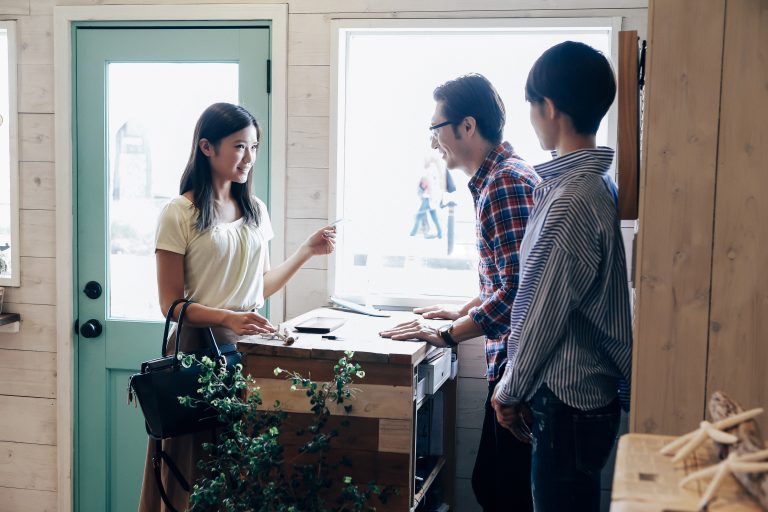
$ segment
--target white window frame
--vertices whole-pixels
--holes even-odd
[[[0,286],[11,286],[16,287],[20,286],[21,267],[20,262],[20,253],[21,247],[19,229],[19,174],[18,151],[18,125],[19,119],[17,107],[18,91],[17,58],[18,47],[17,42],[16,21],[0,21],[0,28],[7,30],[8,45],[9,89],[9,107],[8,118],[3,122],[9,125],[9,158],[10,192],[11,240],[11,263],[12,273],[10,277],[0,277]],[[2,182],[0,186],[6,186]]]
[[[329,201],[328,222],[341,217],[344,210],[344,195],[343,190],[345,173],[344,160],[345,134],[345,103],[340,99],[345,97],[346,75],[346,47],[349,37],[354,33],[378,33],[393,32],[414,33],[447,30],[460,30],[475,31],[479,29],[491,31],[500,31],[512,28],[569,27],[611,27],[611,62],[615,69],[618,62],[618,35],[622,25],[622,17],[604,17],[574,18],[563,17],[555,18],[450,19],[340,19],[331,21],[330,63],[331,73],[329,142],[330,146]],[[376,305],[399,307],[415,307],[438,303],[462,303],[455,297],[431,296],[427,298],[404,295],[400,297],[377,297]],[[615,100],[607,115],[608,142],[611,147],[616,147],[617,136],[618,104]],[[328,260],[328,289],[330,295],[335,295],[337,258],[339,253],[335,252]],[[340,295],[340,297],[357,302],[364,303],[367,298],[358,296]]]

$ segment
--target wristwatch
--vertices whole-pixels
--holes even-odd
[[[438,329],[438,333],[445,343],[447,347],[451,348],[456,346],[458,344],[452,336],[453,325],[452,323],[443,326]]]

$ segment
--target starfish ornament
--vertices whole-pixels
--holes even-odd
[[[674,454],[671,462],[675,463],[683,459],[690,454],[704,442],[708,437],[719,443],[726,444],[733,444],[738,441],[738,437],[722,431],[759,416],[763,412],[763,408],[756,408],[729,417],[714,423],[706,421],[702,421],[698,429],[681,436],[663,447],[660,451],[661,454],[666,455]]]
[[[271,340],[279,340],[283,342],[283,345],[289,346],[293,344],[299,337],[291,335],[287,327],[285,327],[278,325],[277,329],[274,333],[266,334],[259,334],[258,336],[264,339]]]
[[[716,492],[728,474],[743,473],[760,473],[768,471],[768,449],[756,452],[740,455],[733,452],[724,460],[717,464],[695,472],[682,479],[679,483],[680,487],[684,487],[689,483],[695,480],[711,476],[712,478],[698,505],[699,509],[703,509],[714,496]]]

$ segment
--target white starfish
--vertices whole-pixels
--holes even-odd
[[[680,461],[691,453],[709,437],[715,441],[724,444],[735,444],[739,439],[734,435],[722,431],[733,427],[743,422],[754,418],[762,414],[763,408],[756,408],[729,417],[714,423],[702,421],[698,429],[681,436],[662,447],[659,453],[666,455],[675,454],[672,459],[673,464]]]
[[[679,483],[681,488],[693,481],[701,478],[713,476],[713,477],[698,505],[699,509],[703,509],[712,498],[717,490],[720,486],[728,473],[757,473],[768,472],[768,449],[756,452],[740,455],[733,452],[724,460],[717,464],[693,473],[682,479]]]
[[[262,333],[257,335],[263,339],[270,340],[278,340],[283,341],[283,345],[292,345],[298,338],[298,336],[291,335],[287,327],[281,325],[283,324],[278,324],[276,331],[272,333]]]

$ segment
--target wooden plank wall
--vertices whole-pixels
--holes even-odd
[[[642,200],[639,234],[639,279],[637,295],[635,350],[633,381],[643,384],[634,386],[635,400],[634,431],[671,433],[698,424],[701,417],[704,394],[712,241],[712,209],[716,169],[724,0],[710,2],[708,10],[696,8],[697,1],[654,2],[649,12],[650,41],[648,59],[648,86],[645,111],[645,187]]]
[[[765,64],[768,45],[768,4],[764,1],[721,0],[709,2],[705,10],[695,0],[652,1],[649,10],[649,77],[646,107],[644,185],[640,226],[640,274],[636,314],[634,412],[633,431],[674,434],[694,429],[705,415],[707,400],[714,390],[723,390],[746,407],[768,407],[768,349],[764,340],[768,326],[768,281],[761,269],[768,246],[768,229],[764,223],[768,209],[768,177],[765,172],[768,136],[768,70]],[[759,418],[763,429],[768,428],[768,417]]]
[[[8,418],[12,425],[0,427],[0,445],[13,462],[0,471],[0,512],[15,510],[55,511],[55,394],[55,305],[54,212],[55,208],[52,19],[53,5],[234,3],[230,0],[1,0],[0,19],[18,19],[20,92],[19,97],[21,148],[20,155],[22,286],[7,293],[7,310],[22,313],[23,321],[20,334],[0,334],[0,415]],[[289,0],[288,124],[286,249],[291,249],[327,219],[329,191],[330,20],[338,18],[602,17],[623,16],[623,29],[637,30],[641,38],[645,35],[647,0],[389,0]],[[472,342],[460,350],[459,419],[457,446],[458,465],[456,482],[458,509],[467,512],[476,510],[469,482],[479,435],[482,406],[487,390],[483,375],[481,342]],[[327,260],[316,258],[287,286],[286,310],[289,317],[326,303]],[[21,399],[24,411],[36,411],[28,417],[10,413],[18,403],[3,401]],[[633,225],[624,227],[626,238],[632,240]],[[275,3],[279,0],[248,0],[252,3]],[[19,475],[34,475],[24,481]]]
[[[4,0],[0,5],[0,19],[17,19],[19,92],[18,101],[20,146],[19,151],[21,288],[6,288],[4,310],[21,313],[23,320],[18,334],[0,334],[0,431],[0,447],[4,461],[0,468],[0,512],[25,510],[46,512],[56,510],[57,486],[56,447],[56,359],[54,226],[55,202],[53,135],[54,129],[53,85],[52,10],[50,3],[34,0]]]
[[[768,251],[768,174],[765,169],[768,157],[768,2],[757,0],[738,1],[728,0],[726,6],[718,161],[713,258],[709,353],[707,369],[707,397],[717,390],[723,390],[748,408],[759,406],[768,408],[768,276],[763,269]],[[768,418],[764,414],[760,422],[764,433],[768,428]]]

